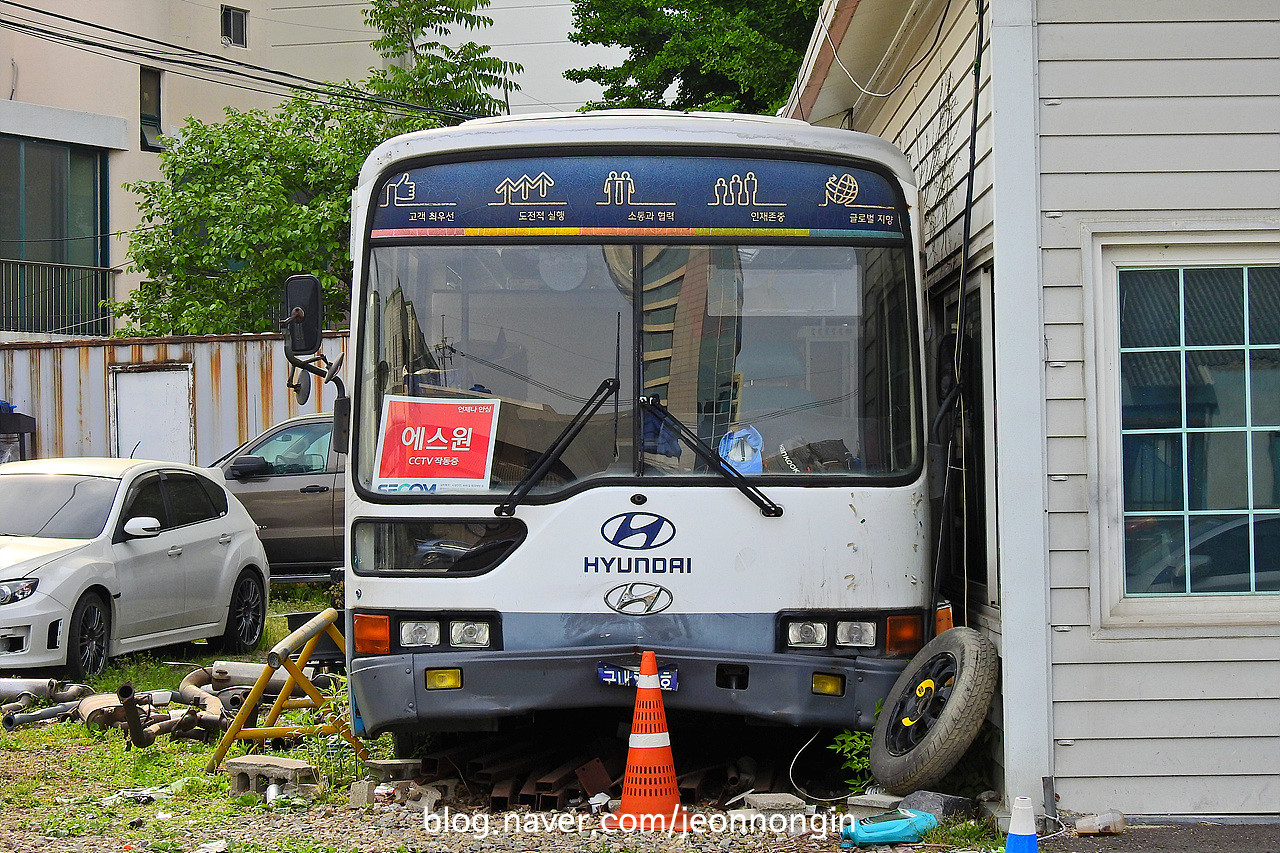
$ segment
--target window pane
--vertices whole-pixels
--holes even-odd
[[[1134,595],[1186,593],[1186,575],[1184,555],[1184,520],[1180,517],[1131,517],[1125,519],[1125,554],[1126,594]]]
[[[138,488],[131,500],[129,507],[123,515],[123,520],[139,517],[151,517],[157,519],[163,528],[169,527],[163,501],[159,478],[151,480]]]
[[[1119,274],[1121,346],[1125,348],[1179,346],[1178,270],[1121,270]]]
[[[1280,344],[1280,266],[1249,267],[1250,340],[1251,344]]]
[[[1186,359],[1186,423],[1188,427],[1246,426],[1244,350],[1214,350],[1189,352]]]
[[[0,258],[15,259],[23,259],[22,231],[20,217],[21,188],[19,184],[21,144],[18,140],[0,136],[0,176],[5,176],[0,181]]]
[[[1280,431],[1272,430],[1251,432],[1253,455],[1253,507],[1258,508],[1280,508]]]
[[[1254,516],[1254,545],[1255,587],[1257,591],[1275,592],[1280,591],[1280,516]]]
[[[1182,426],[1181,359],[1177,352],[1124,353],[1121,357],[1122,402],[1122,427],[1127,430],[1142,429],[1178,428]]]
[[[1186,346],[1242,345],[1244,341],[1243,268],[1188,269],[1184,271],[1185,292]]]
[[[1191,549],[1190,572],[1192,593],[1237,592],[1248,592],[1250,588],[1250,520],[1248,516],[1233,516],[1190,517],[1189,524]]]
[[[326,470],[332,431],[330,423],[318,423],[294,426],[272,436],[248,451],[248,455],[260,456],[266,460],[271,474],[304,474],[320,472]]]
[[[95,236],[98,230],[98,186],[97,155],[84,150],[70,149],[68,188],[69,196],[68,214],[69,224],[69,235],[72,239],[68,241],[66,259],[68,263],[85,266],[93,266],[98,264],[98,241]],[[81,305],[77,307],[91,314],[93,306]]]
[[[1176,433],[1160,434],[1127,435],[1123,437],[1124,507],[1125,512],[1142,511],[1180,511],[1184,509],[1183,494],[1183,469],[1182,436]]]
[[[65,243],[60,238],[67,237],[67,198],[68,152],[66,147],[27,142],[24,146],[24,219],[25,259],[35,261],[53,263],[62,262]]]
[[[1206,433],[1188,432],[1186,436],[1188,476],[1188,508],[1192,510],[1213,509],[1243,509],[1248,507],[1247,483],[1248,475],[1245,445],[1247,432]]]
[[[207,494],[193,476],[181,475],[168,475],[165,481],[165,488],[168,494],[173,514],[173,526],[180,526],[214,518],[216,514]]]
[[[437,493],[511,491],[607,378],[618,376],[622,388],[593,415],[534,491],[556,492],[568,483],[605,473],[626,476],[634,469],[629,456],[634,446],[631,246],[544,245],[377,247],[370,259],[370,305],[366,310],[365,376],[377,385],[365,391],[375,400],[387,396],[500,401],[490,481],[458,484],[442,477]],[[364,409],[371,421],[361,426],[360,477],[363,483],[391,487],[374,468],[380,401]]]
[[[1251,425],[1255,427],[1271,427],[1280,426],[1280,350],[1252,350],[1250,354],[1250,385],[1252,412]]]

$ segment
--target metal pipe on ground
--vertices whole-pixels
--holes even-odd
[[[116,694],[124,713],[124,718],[131,741],[135,746],[143,748],[148,747],[154,742],[155,735],[142,721],[133,688],[131,682],[126,682],[117,689]]]
[[[178,694],[180,702],[201,707],[208,713],[220,715],[225,711],[223,705],[216,695],[208,692],[204,688],[212,683],[213,677],[209,669],[201,668],[191,671],[180,683]]]
[[[209,684],[215,693],[236,687],[252,688],[268,666],[250,662],[228,661],[215,661],[209,669],[211,680]],[[334,681],[333,677],[325,673],[317,673],[313,666],[304,667],[303,672],[318,689],[324,690],[329,688]],[[267,685],[265,693],[279,694],[284,688],[290,673],[281,668],[274,671]]]
[[[29,692],[42,699],[48,699],[57,688],[57,682],[53,679],[46,679],[13,677],[0,679],[0,700],[8,701],[15,699],[24,692]]]
[[[21,726],[34,722],[58,718],[73,713],[79,703],[75,702],[68,702],[29,713],[8,714],[4,715],[0,722],[5,731],[12,731]]]
[[[90,685],[70,683],[65,683],[54,690],[48,698],[52,701],[58,703],[79,700],[97,693]]]
[[[30,692],[25,692],[18,695],[13,701],[0,705],[0,715],[18,713],[26,710],[39,699],[36,695]]]

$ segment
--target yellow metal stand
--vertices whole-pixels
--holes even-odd
[[[328,634],[340,648],[345,648],[345,639],[334,624],[338,616],[338,610],[330,608],[320,613],[274,646],[267,655],[267,667],[254,685],[231,725],[220,741],[206,768],[207,772],[216,773],[233,742],[237,740],[263,740],[273,737],[303,737],[338,734],[351,744],[362,761],[369,758],[366,748],[353,734],[348,720],[333,710],[325,697],[306,676],[303,671],[322,634]],[[258,705],[274,673],[281,668],[286,670],[288,678],[261,726],[245,727]],[[276,725],[279,715],[286,709],[317,709],[328,721],[317,725]],[[301,690],[304,696],[293,699],[294,689]]]

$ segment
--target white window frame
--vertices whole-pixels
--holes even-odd
[[[1098,639],[1280,636],[1280,595],[1195,595],[1156,597],[1126,597],[1124,564],[1118,275],[1121,268],[1265,265],[1280,263],[1280,230],[1269,224],[1215,223],[1171,231],[1170,223],[1156,223],[1145,227],[1136,224],[1098,225],[1086,229],[1085,258],[1086,297],[1093,308],[1089,330],[1096,367],[1087,373],[1096,434],[1091,472],[1097,508],[1093,527],[1091,587],[1091,626]]]

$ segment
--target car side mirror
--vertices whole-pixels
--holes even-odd
[[[246,479],[265,476],[271,473],[271,466],[262,456],[250,455],[245,455],[234,459],[226,473],[226,479]]]
[[[295,275],[288,278],[284,285],[283,324],[287,351],[294,356],[308,356],[317,353],[320,349],[322,340],[323,310],[322,287],[315,275]]]
[[[123,528],[126,535],[132,538],[149,538],[157,536],[161,531],[161,526],[159,520],[153,517],[139,516],[128,519],[125,523]]]

